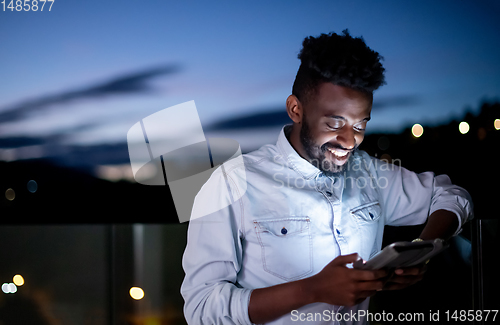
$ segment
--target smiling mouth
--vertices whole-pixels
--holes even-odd
[[[332,148],[328,148],[327,150],[333,154],[336,158],[340,159],[344,159],[349,153],[349,151],[336,149]]]

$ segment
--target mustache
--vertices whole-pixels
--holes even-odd
[[[350,149],[345,148],[339,144],[324,143],[320,148],[323,152],[325,152],[329,149],[337,149],[344,150],[349,152],[353,152],[354,151],[358,148],[358,144],[355,144],[354,148]]]

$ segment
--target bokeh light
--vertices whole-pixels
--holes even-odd
[[[15,192],[12,188],[8,188],[10,189],[7,189],[5,193],[5,198],[6,196],[7,200],[12,201],[15,199]]]
[[[388,149],[390,145],[390,143],[389,138],[385,136],[382,136],[378,139],[377,144],[380,150],[384,150],[384,151]]]
[[[392,163],[392,158],[389,154],[385,153],[380,157],[380,160],[390,163]]]
[[[478,130],[477,135],[478,133],[478,139],[480,140],[484,140],[486,137],[487,133],[485,129],[486,128],[480,127]]]
[[[18,274],[13,277],[13,283],[17,286],[22,286],[24,283],[24,278],[20,275]]]
[[[12,293],[16,293],[17,291],[17,286],[13,283],[4,283],[1,288],[2,288],[2,291],[6,294]]]
[[[424,131],[422,126],[419,124],[414,124],[411,130],[412,133],[414,137],[418,138],[418,137],[422,136],[423,132]]]
[[[35,193],[37,191],[38,187],[37,183],[35,182],[37,181],[31,180],[27,183],[27,185],[28,191],[32,193]]]
[[[500,130],[500,119],[496,119],[494,122],[494,126],[496,130]]]
[[[468,123],[464,121],[459,124],[459,130],[461,134],[467,134],[470,129],[470,127]]]
[[[138,300],[142,299],[144,296],[144,292],[141,288],[137,287],[132,287],[129,292],[130,295],[133,299]]]

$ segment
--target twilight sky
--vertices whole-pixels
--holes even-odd
[[[86,145],[89,163],[101,165],[118,163],[108,159],[91,161],[91,148],[125,142],[128,129],[139,120],[167,107],[194,100],[207,136],[231,137],[239,141],[243,150],[254,149],[265,143],[274,143],[281,127],[279,121],[274,125],[235,130],[209,128],[216,123],[255,114],[276,113],[283,109],[299,65],[297,57],[304,37],[348,28],[353,36],[363,36],[367,44],[383,56],[387,84],[375,92],[375,104],[367,131],[395,132],[414,123],[435,124],[462,117],[467,108],[475,112],[483,100],[500,99],[500,3],[494,0],[465,1],[223,1],[55,0],[50,11],[48,2],[43,11],[27,12],[0,8],[0,160],[72,154],[64,147]]]

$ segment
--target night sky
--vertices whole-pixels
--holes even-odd
[[[285,104],[300,62],[297,58],[304,37],[333,31],[338,33],[347,28],[353,36],[363,36],[367,44],[383,56],[387,84],[375,92],[374,110],[366,132],[397,132],[414,123],[434,125],[461,118],[467,110],[477,112],[482,102],[500,99],[500,5],[495,1],[262,1],[245,2],[241,1],[67,1],[55,0],[50,11],[48,2],[43,11],[0,10],[0,160],[8,161],[51,156],[71,164],[67,158],[85,146],[88,165],[126,165],[127,152],[120,161],[102,155],[103,146],[125,148],[127,130],[138,120],[168,107],[194,99],[207,136],[222,136],[237,139],[245,152],[267,143],[274,143],[281,126],[286,123]],[[278,114],[283,113],[274,125],[252,125],[248,128],[216,128],[224,121],[268,114]]]

